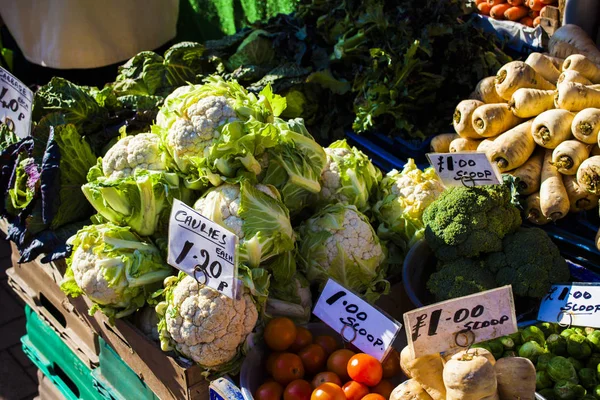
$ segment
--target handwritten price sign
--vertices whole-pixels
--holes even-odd
[[[30,131],[33,96],[33,92],[15,77],[0,66],[0,122],[6,124],[10,130],[14,131],[18,137],[23,138],[29,136]]]
[[[600,285],[592,283],[572,283],[574,284],[557,285],[553,285],[542,301],[538,315],[538,320],[550,322],[557,322],[563,324],[600,328]]]
[[[236,251],[238,240],[237,236],[202,215],[175,198],[171,212],[169,226],[168,263],[172,266],[195,278],[199,283],[210,287],[233,299],[236,299],[237,276],[236,259]]]
[[[364,352],[382,361],[389,350],[402,325],[398,322],[386,316],[376,308],[368,303],[352,292],[330,278],[324,288],[314,308],[313,313],[347,340]]]
[[[408,343],[414,357],[420,357],[425,355],[447,351],[459,347],[465,347],[474,343],[518,332],[511,285],[499,288],[435,304],[405,313],[404,318]]]
[[[502,182],[499,172],[490,162],[484,152],[456,152],[454,153],[430,153],[426,155],[430,163],[445,186],[474,186],[498,184]]]

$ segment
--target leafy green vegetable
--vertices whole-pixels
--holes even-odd
[[[550,377],[554,382],[567,381],[574,383],[578,383],[577,373],[575,369],[571,363],[565,358],[561,356],[554,357],[548,364],[546,370]]]

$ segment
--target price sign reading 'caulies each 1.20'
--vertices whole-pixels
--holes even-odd
[[[596,283],[574,283],[570,284],[557,284],[552,286],[547,294],[542,300],[538,315],[538,320],[549,322],[556,322],[567,325],[593,327],[600,328],[600,284]]]
[[[382,361],[385,357],[402,326],[400,323],[387,316],[352,292],[330,278],[326,284],[313,310],[313,314],[315,315],[341,335],[344,339],[350,342],[362,351]]]
[[[517,332],[517,325],[511,285],[479,293],[438,303],[411,311],[404,314],[404,320],[409,347],[414,357],[420,357],[425,355],[453,350],[460,347],[466,347],[475,343],[487,340]]]
[[[14,131],[18,137],[23,138],[29,136],[30,131],[33,96],[33,92],[15,77],[0,66],[0,122],[6,124],[10,130]]]
[[[237,277],[237,262],[236,251],[238,240],[237,236],[178,200],[174,200],[169,225],[168,263],[178,269],[195,278],[199,283],[210,287],[233,299],[236,299]]]
[[[485,153],[479,152],[456,152],[452,153],[428,153],[427,157],[430,163],[445,186],[474,186],[498,184],[502,182],[499,171],[490,162]]]

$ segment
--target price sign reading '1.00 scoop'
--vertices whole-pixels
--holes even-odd
[[[547,295],[543,298],[538,315],[538,320],[549,322],[557,322],[564,325],[582,326],[600,328],[600,285],[597,283],[575,283],[571,284],[557,284],[552,286]]]
[[[233,299],[236,299],[237,277],[237,264],[236,251],[238,240],[237,236],[199,213],[175,198],[170,216],[169,229],[168,258],[169,264],[195,278],[199,283],[210,287]]]
[[[0,67],[0,122],[6,124],[10,130],[14,131],[18,137],[23,138],[29,136],[30,130],[32,105],[33,99],[33,92],[26,86],[6,70]]]
[[[409,347],[415,358],[430,354],[443,352],[460,347],[466,347],[476,343],[517,332],[517,327],[513,296],[511,286],[503,286],[503,287],[435,304],[408,312],[404,314],[404,320]]]
[[[502,181],[499,171],[490,162],[484,152],[455,152],[453,153],[430,153],[426,155],[430,163],[445,186],[478,186],[485,185],[500,184]]]
[[[330,278],[324,288],[314,308],[313,313],[315,315],[341,335],[346,341],[350,342],[362,351],[382,361],[386,355],[402,326],[400,323],[387,316],[352,292]]]

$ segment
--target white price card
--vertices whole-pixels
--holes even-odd
[[[313,310],[313,314],[336,331],[341,334],[343,338],[354,345],[362,351],[382,361],[385,357],[402,326],[399,322],[385,315],[379,310],[362,299],[354,293],[330,278],[326,284]]]
[[[484,152],[455,152],[453,153],[428,153],[426,156],[442,182],[446,187],[455,186],[478,186],[485,185],[500,184],[502,180],[499,170],[489,160]]]
[[[18,137],[23,138],[29,136],[31,125],[31,117],[33,97],[33,93],[30,89],[2,67],[0,67],[0,121],[8,126]]]
[[[552,286],[547,294],[542,300],[538,315],[538,320],[549,322],[556,322],[567,325],[591,327],[600,328],[600,284],[596,283],[574,283],[570,284],[557,284]]]
[[[237,257],[236,252],[238,240],[237,236],[199,213],[175,198],[169,222],[168,259],[169,264],[195,278],[199,283],[210,287],[233,299],[236,299],[237,277]]]
[[[438,303],[411,311],[404,314],[404,321],[409,347],[414,357],[420,357],[430,354],[443,352],[461,347],[466,347],[475,343],[487,340],[517,332],[517,326],[512,289],[509,285],[495,289]]]

